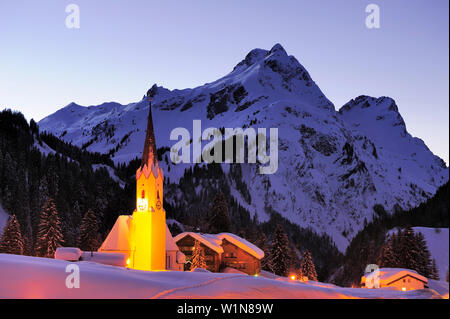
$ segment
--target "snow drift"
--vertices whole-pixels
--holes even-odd
[[[386,289],[341,288],[331,285],[314,282],[308,283],[293,282],[283,278],[271,279],[232,273],[186,272],[167,271],[161,272],[153,272],[141,271],[112,266],[102,265],[91,262],[82,262],[72,263],[60,260],[34,257],[0,254],[0,298],[86,298],[90,299],[105,298],[167,298],[171,299],[202,298],[223,298],[260,299],[269,298],[276,299],[297,298],[320,299],[365,298],[440,298],[439,294],[432,290],[428,289],[406,292],[402,292]],[[79,288],[67,288],[66,281],[68,274],[67,265],[79,265],[80,283]]]

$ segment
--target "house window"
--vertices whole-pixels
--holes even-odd
[[[169,269],[171,268],[171,260],[170,256],[166,256],[166,268]]]

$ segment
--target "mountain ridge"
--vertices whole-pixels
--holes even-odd
[[[361,96],[351,100],[337,111],[296,58],[288,55],[281,45],[277,44],[270,50],[254,49],[225,76],[216,81],[194,88],[173,91],[154,85],[153,112],[157,147],[169,147],[176,142],[169,139],[171,130],[177,127],[192,128],[192,120],[200,118],[203,127],[277,127],[279,131],[279,171],[272,176],[260,176],[254,164],[242,164],[243,175],[253,200],[247,202],[241,198],[236,198],[243,206],[263,221],[269,218],[267,210],[274,210],[303,227],[310,226],[318,232],[330,233],[340,249],[344,249],[352,237],[373,214],[373,205],[383,204],[387,211],[414,207],[433,195],[438,187],[448,180],[448,169],[443,161],[433,154],[421,140],[410,135],[393,99],[386,97],[377,98]],[[145,121],[148,110],[148,100],[143,99],[137,102],[124,105],[113,102],[85,108],[69,105],[39,122],[40,127],[67,141],[91,151],[110,154],[115,163],[127,162],[140,156],[145,132]],[[172,183],[177,183],[190,164],[173,164],[163,162],[164,170]],[[166,198],[174,203],[178,200],[175,195],[169,194]]]

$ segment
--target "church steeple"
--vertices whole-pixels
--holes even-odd
[[[153,123],[152,117],[151,102],[152,97],[150,93],[149,95],[147,95],[149,102],[149,109],[147,125],[145,142],[142,157],[141,170],[143,170],[146,164],[148,169],[153,168],[158,168],[158,164],[155,139]]]
[[[132,233],[134,237],[132,239],[132,249],[134,253],[132,260],[132,266],[134,269],[147,270],[161,270],[165,269],[165,260],[166,255],[165,246],[166,216],[163,206],[163,187],[164,179],[162,170],[158,163],[151,107],[151,100],[154,95],[154,89],[148,92],[146,97],[149,102],[149,109],[146,134],[141,164],[136,173],[136,209],[133,214]]]

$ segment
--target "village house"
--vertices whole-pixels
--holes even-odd
[[[189,232],[185,232],[173,237],[181,252],[186,256],[185,270],[190,270],[190,265],[196,240],[198,241],[204,253],[207,270],[214,272],[220,272],[227,268],[232,268],[251,275],[259,274],[261,270],[261,260],[264,256],[264,252],[253,244],[242,238],[234,234],[228,233],[208,234]]]
[[[382,268],[367,274],[361,278],[361,283],[362,287],[369,288],[392,288],[398,290],[407,291],[411,290],[428,288],[428,280],[426,277],[419,275],[416,271],[408,269],[396,268]]]

